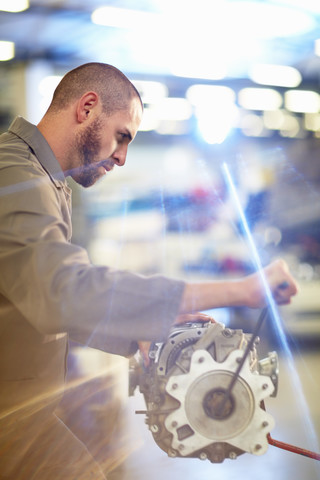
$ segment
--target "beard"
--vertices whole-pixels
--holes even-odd
[[[78,168],[74,169],[71,175],[76,182],[86,188],[94,184],[100,177],[98,169],[98,157],[101,146],[100,131],[101,133],[101,122],[97,118],[91,125],[87,127],[85,131],[78,135],[75,144],[75,152],[80,160],[80,164]]]

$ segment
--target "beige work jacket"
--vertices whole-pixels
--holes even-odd
[[[7,412],[26,402],[36,403],[40,399],[50,399],[53,392],[60,392],[64,379],[68,336],[80,343],[112,353],[128,356],[136,350],[138,340],[164,340],[177,313],[184,287],[183,282],[156,275],[147,277],[91,264],[85,250],[71,243],[71,223],[70,210],[71,194],[59,165],[50,147],[38,129],[21,117],[16,117],[8,132],[0,136],[0,411]]]

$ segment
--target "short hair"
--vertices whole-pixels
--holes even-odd
[[[93,62],[81,65],[70,71],[63,77],[54,92],[52,100],[48,110],[52,112],[58,112],[69,106],[71,102],[75,101],[88,91],[95,91],[100,97],[102,101],[102,107],[105,114],[110,115],[120,110],[124,110],[133,97],[137,95],[143,109],[143,104],[139,92],[129,79],[119,70],[114,66],[103,63]]]

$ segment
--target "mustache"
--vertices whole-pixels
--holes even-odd
[[[80,173],[91,172],[99,168],[99,167],[103,167],[107,172],[111,172],[114,168],[115,163],[112,160],[108,159],[96,163],[92,163],[75,167],[71,169],[65,170],[64,173],[65,177],[67,176],[71,176],[76,175]]]
[[[112,159],[109,159],[101,161],[96,164],[97,167],[102,167],[107,171],[112,171],[114,167],[115,163]]]

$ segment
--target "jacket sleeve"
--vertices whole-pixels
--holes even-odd
[[[11,167],[0,170],[0,292],[25,318],[35,329],[44,334],[67,332],[73,340],[102,350],[127,356],[136,350],[138,340],[162,341],[166,338],[170,327],[177,315],[184,287],[183,282],[158,275],[147,277],[125,271],[114,270],[104,266],[96,266],[91,264],[86,251],[68,241],[68,232],[70,228],[61,214],[63,194],[47,175],[30,175],[29,169]]]

